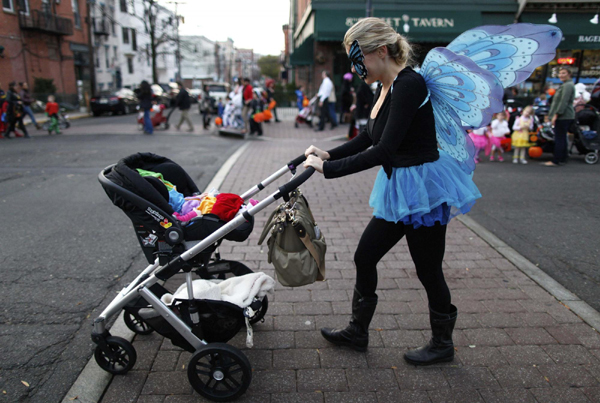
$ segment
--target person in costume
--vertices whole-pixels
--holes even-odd
[[[516,164],[520,162],[523,164],[527,164],[526,155],[528,148],[532,145],[529,140],[529,135],[534,126],[533,108],[532,106],[528,106],[523,109],[521,116],[517,117],[514,123],[513,128],[514,131],[511,137],[511,145],[514,150],[513,155],[513,163]]]
[[[496,118],[492,121],[491,125],[491,129],[489,133],[489,142],[488,147],[490,147],[490,161],[494,161],[494,156],[496,150],[497,152],[499,162],[503,162],[503,151],[502,147],[501,142],[510,131],[506,117],[506,113],[503,111],[496,115]]]
[[[507,27],[482,27],[469,31],[469,36],[460,36],[446,48],[436,48],[429,53],[418,72],[412,68],[412,52],[410,44],[387,23],[377,18],[364,18],[346,32],[343,43],[350,59],[352,70],[368,84],[380,81],[366,128],[354,139],[327,152],[312,145],[306,149],[304,167],[312,167],[330,180],[381,165],[369,202],[373,210],[373,217],[363,233],[354,256],[356,267],[356,280],[352,302],[352,315],[349,325],[343,329],[322,328],[321,333],[328,342],[365,352],[368,345],[368,329],[378,301],[376,265],[391,248],[406,235],[408,246],[419,278],[428,296],[432,338],[425,346],[405,352],[404,359],[415,366],[454,360],[452,335],[457,316],[457,308],[452,304],[451,295],[442,270],[447,224],[454,215],[468,212],[481,195],[472,180],[475,148],[465,131],[489,125],[494,113],[501,111],[503,89],[526,79],[537,66],[501,79],[504,66],[511,65],[499,59],[497,65],[481,57],[481,65],[475,62],[478,51],[487,52],[486,47],[470,45],[491,36],[520,36],[523,29],[536,40],[538,33],[520,26],[537,27],[531,24],[517,24]],[[538,35],[544,38],[551,36],[552,53],[544,47],[535,48],[544,52],[544,57],[533,58],[531,65],[551,60],[561,37],[560,30],[551,26]],[[496,47],[496,41],[485,41]]]

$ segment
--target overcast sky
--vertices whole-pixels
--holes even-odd
[[[234,40],[234,46],[238,48],[252,48],[257,53],[264,55],[279,55],[281,50],[284,50],[284,38],[282,26],[289,22],[289,0],[181,0],[187,3],[178,5],[178,14],[184,15],[185,23],[180,28],[180,35],[202,35],[214,41],[224,41],[229,37]],[[174,11],[174,4],[167,4],[169,0],[161,0],[161,3]]]

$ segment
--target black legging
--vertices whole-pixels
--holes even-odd
[[[413,261],[416,267],[417,275],[426,290],[430,308],[437,312],[444,313],[450,312],[451,296],[442,271],[442,262],[445,250],[445,243],[446,225],[437,224],[431,227],[422,226],[416,229],[401,222],[397,224],[373,217],[363,233],[354,256],[357,271],[356,280],[356,287],[362,296],[374,296],[377,285],[377,273],[376,266],[383,256],[406,235],[409,249]]]

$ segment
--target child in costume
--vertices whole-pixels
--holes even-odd
[[[58,103],[55,102],[55,98],[53,95],[49,95],[47,99],[48,101],[45,108],[46,115],[49,117],[51,123],[48,129],[48,133],[50,136],[54,130],[57,134],[61,134],[60,131],[58,119],[59,107]]]
[[[472,140],[476,150],[475,149],[474,159],[475,163],[480,163],[479,153],[483,150],[485,150],[488,144],[488,128],[484,126],[480,128],[472,130],[469,135]]]
[[[515,121],[513,128],[514,131],[511,137],[512,147],[514,148],[513,159],[514,164],[521,162],[521,164],[527,164],[526,155],[527,149],[532,145],[529,141],[529,133],[533,128],[534,123],[533,112],[533,106],[526,106],[520,115]]]
[[[506,135],[510,133],[510,131],[506,117],[506,112],[499,112],[494,119],[491,124],[491,129],[488,133],[489,137],[490,161],[494,161],[494,152],[497,151],[498,157],[498,162],[503,162],[503,150],[501,146],[501,140],[505,138]]]

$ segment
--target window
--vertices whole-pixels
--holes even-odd
[[[127,12],[127,0],[120,0],[120,11],[123,12]]]
[[[81,16],[79,10],[79,0],[71,0],[74,17],[74,24],[76,28],[81,28]]]
[[[95,66],[96,68],[100,68],[100,64],[99,49],[97,46],[94,50]]]
[[[133,60],[133,56],[128,56],[127,59],[128,72],[129,74],[133,74],[134,73]]]
[[[132,46],[132,50],[137,51],[137,47],[136,32],[134,28],[132,28],[131,31]]]
[[[112,34],[113,36],[117,36],[116,35],[115,21],[111,19],[111,24]]]
[[[111,48],[107,45],[105,45],[105,65],[107,69],[110,67],[109,54],[109,50]]]
[[[14,12],[15,10],[14,11],[13,1],[11,0],[2,0],[2,4],[4,12],[5,11]]]
[[[20,12],[27,15],[29,14],[29,4],[28,0],[17,0],[17,4]]]
[[[129,29],[125,27],[122,27],[123,43],[125,44],[129,44]]]

